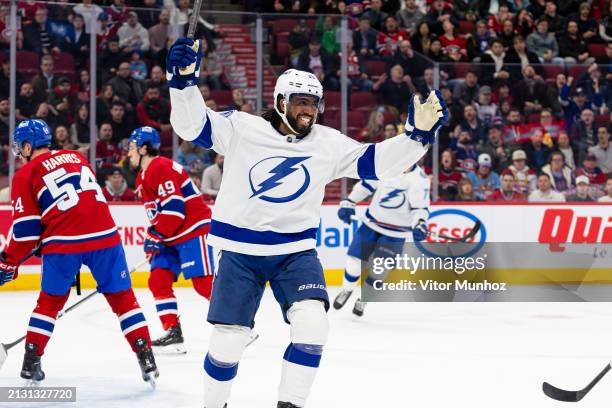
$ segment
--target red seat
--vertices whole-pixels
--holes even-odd
[[[353,92],[350,99],[350,108],[353,109],[368,107],[366,108],[375,107],[377,104],[377,98],[373,93],[369,92]]]
[[[374,60],[370,60],[366,62],[366,70],[370,77],[375,80],[379,77],[384,73],[386,72],[386,63],[383,61]]]
[[[606,55],[606,49],[607,45],[605,44],[589,44],[588,47],[589,54],[593,57],[596,58],[602,57]]]
[[[564,73],[564,67],[560,65],[552,64],[542,64],[542,66],[544,70],[545,76],[547,79],[551,79],[555,80],[557,75],[560,74]]]
[[[64,52],[53,56],[54,64],[54,73],[61,77],[64,76],[69,78],[74,81],[75,77],[75,69],[74,58],[72,54]]]
[[[288,41],[289,33],[287,32],[283,32],[276,35],[275,39],[275,43],[276,55],[283,60],[289,56],[290,52]]]
[[[538,112],[534,113],[528,114],[527,123],[538,123],[540,120],[540,113]]]
[[[347,114],[347,127],[353,128],[357,128],[361,129],[361,128],[365,127],[366,123],[367,123],[367,119],[364,114],[360,111],[348,111]]]
[[[583,74],[588,71],[588,65],[569,65],[568,68],[568,76],[571,76],[576,80]]]
[[[601,115],[597,115],[594,120],[597,127],[601,126],[605,126],[609,124],[609,115],[603,114]]]
[[[474,64],[466,63],[457,63],[452,65],[454,67],[455,73],[455,78],[460,79],[465,78],[465,75],[470,71],[475,70]]]
[[[460,21],[459,24],[458,33],[461,34],[466,34],[470,33],[470,34],[475,32],[475,26],[473,22],[468,20],[464,20],[466,21]]]
[[[336,91],[326,91],[324,95],[325,105],[325,110],[339,110],[341,107],[341,93]]]
[[[219,107],[226,107],[232,104],[233,100],[231,91],[227,90],[211,90],[210,93],[210,99],[213,99]]]
[[[396,115],[390,112],[383,112],[384,120],[383,118],[384,122],[385,125],[390,123],[394,124],[397,123],[397,119]]]
[[[22,75],[24,80],[28,81],[32,79],[39,71],[39,60],[38,56],[35,52],[27,51],[17,51],[17,71]]]
[[[272,28],[272,34],[275,35],[282,32],[288,32],[292,31],[295,26],[297,25],[297,21],[294,19],[281,18],[271,22]]]

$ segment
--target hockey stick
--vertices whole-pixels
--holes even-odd
[[[25,339],[26,335],[24,335],[16,340],[10,343],[0,343],[0,369],[1,369],[8,356],[8,350],[12,348],[18,344]],[[100,292],[96,290],[64,310],[59,312],[56,319],[60,318],[93,297]],[[147,261],[144,261],[130,269],[129,273],[130,275],[138,269],[143,266],[147,264]],[[26,257],[24,261],[26,260],[33,255],[33,252],[30,256]]]
[[[455,237],[450,237],[432,232],[428,231],[427,235],[435,239],[443,239],[448,241],[461,242],[467,242],[473,238],[477,234],[481,227],[481,223],[478,219],[475,223],[470,232],[463,237],[459,238]],[[412,232],[413,228],[411,227],[399,226],[392,224],[382,222],[371,219],[367,219],[367,220],[376,224],[382,227],[386,227],[401,231],[402,232]],[[364,218],[353,216],[351,219],[363,222],[366,219]]]
[[[543,391],[547,396],[551,398],[559,401],[570,402],[577,402],[581,400],[612,368],[611,363],[608,363],[602,371],[584,388],[580,390],[576,391],[570,391],[561,389],[554,386],[546,382],[544,382],[542,387]]]
[[[192,14],[190,18],[187,35],[188,38],[192,39],[196,36],[195,35],[200,14],[201,7],[202,3],[202,0],[195,0],[194,6],[192,10]]]

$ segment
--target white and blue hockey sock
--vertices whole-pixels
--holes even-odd
[[[348,256],[345,267],[343,281],[343,289],[347,291],[353,291],[357,285],[359,279],[361,274],[361,260],[352,256]]]
[[[318,345],[300,344],[291,343],[287,348],[284,354],[281,381],[279,388],[279,401],[289,402],[300,407],[304,406],[313,383],[320,363],[323,350],[323,346]]]
[[[231,387],[238,370],[238,363],[224,363],[216,360],[207,353],[204,362],[204,368],[207,378],[205,388],[205,408],[223,408],[230,395]]]

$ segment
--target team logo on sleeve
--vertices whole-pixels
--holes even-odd
[[[404,194],[405,189],[394,189],[389,192],[380,200],[379,205],[380,207],[388,209],[395,209],[401,207],[405,203],[406,199],[405,192]]]
[[[144,205],[145,211],[149,222],[153,223],[158,213],[158,210],[157,203],[153,201],[148,201],[150,202],[145,202]]]
[[[275,156],[261,160],[252,167],[249,172],[249,181],[252,194],[249,198],[256,197],[267,202],[278,203],[282,203],[291,201],[295,199],[305,192],[309,185],[310,181],[310,175],[307,169],[303,162],[312,156],[295,157]]]

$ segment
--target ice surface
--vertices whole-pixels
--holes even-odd
[[[581,389],[603,368],[612,354],[612,303],[370,303],[362,319],[352,316],[353,296],[342,311],[330,310],[331,334],[308,406],[321,408],[386,407],[446,408],[557,407],[567,405],[548,399],[541,391],[542,380],[569,389]],[[202,366],[211,328],[205,321],[207,305],[191,288],[176,289],[188,354],[183,356],[157,356],[160,375],[155,392],[151,392],[141,378],[136,360],[120,332],[117,320],[101,296],[97,296],[58,321],[54,335],[43,358],[47,386],[76,386],[78,402],[71,404],[0,404],[7,407],[129,407],[162,408],[203,407]],[[229,404],[230,408],[275,408],[282,354],[289,341],[289,328],[283,323],[279,308],[268,289],[257,317],[256,329],[261,337],[244,354]],[[37,292],[2,292],[0,296],[0,341],[7,343],[23,335],[37,296]],[[22,343],[9,351],[9,357],[0,373],[0,386],[17,386],[22,384],[19,374],[23,348]],[[608,406],[612,398],[612,376],[603,380],[579,405],[586,408]],[[135,291],[155,336],[161,335],[161,327],[156,316],[152,297],[146,289]],[[331,300],[338,292],[339,288],[330,288]],[[80,299],[73,294],[68,305]]]

